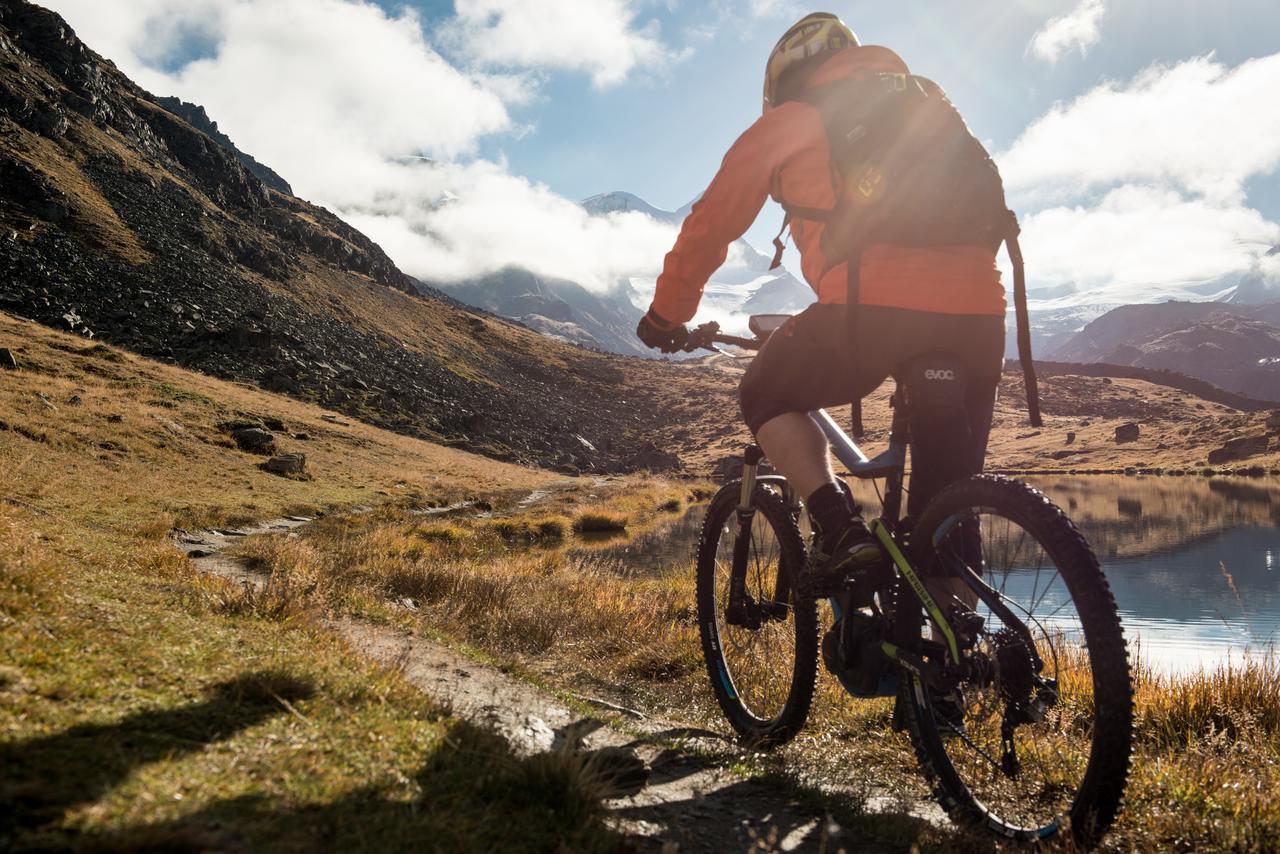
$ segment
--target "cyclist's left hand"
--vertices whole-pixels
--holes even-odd
[[[651,309],[641,320],[635,333],[646,346],[669,354],[681,351],[687,342],[689,333],[687,327],[683,324],[671,325]]]

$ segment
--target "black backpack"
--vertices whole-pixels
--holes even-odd
[[[828,137],[836,204],[832,211],[784,205],[783,233],[794,217],[826,223],[822,248],[830,262],[849,262],[849,319],[856,313],[861,255],[867,247],[883,244],[917,247],[956,245],[984,246],[994,252],[1006,242],[1014,265],[1014,285],[1019,348],[1032,424],[1040,426],[1038,391],[1032,362],[1023,267],[1016,216],[1008,209],[998,168],[982,144],[973,136],[958,111],[935,82],[915,74],[871,73],[826,84],[799,96],[819,109]],[[773,266],[780,265],[783,244],[780,232]]]

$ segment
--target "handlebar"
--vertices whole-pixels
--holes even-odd
[[[764,339],[756,338],[746,338],[719,334],[719,324],[713,321],[701,325],[690,331],[682,351],[691,353],[701,349],[705,349],[714,352],[720,352],[715,344],[724,344],[738,347],[749,350],[758,350],[764,345]]]

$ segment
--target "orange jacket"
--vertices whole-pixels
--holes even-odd
[[[672,324],[688,322],[695,314],[707,279],[725,262],[729,246],[747,231],[770,196],[798,208],[832,209],[836,201],[832,182],[827,135],[817,108],[805,102],[788,101],[767,112],[733,144],[715,178],[684,222],[657,282],[653,311]],[[1005,315],[1004,290],[993,252],[977,246],[920,248],[870,246],[862,255],[858,303],[958,315]],[[844,304],[847,296],[847,264],[831,264],[820,249],[824,223],[794,218],[790,232],[800,253],[803,276],[822,303]],[[865,71],[907,73],[907,66],[894,52],[884,47],[864,46],[841,50],[820,66],[811,83],[815,86]]]

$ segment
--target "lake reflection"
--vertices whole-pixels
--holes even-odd
[[[1280,555],[1280,481],[1226,478],[1059,477],[1029,479],[1067,510],[1093,545],[1114,592],[1126,630],[1142,658],[1157,669],[1176,673],[1272,653],[1280,636],[1280,571],[1273,566]]]
[[[1143,660],[1157,669],[1176,673],[1272,652],[1280,639],[1280,508],[1280,479],[1081,476],[1027,478],[1069,513],[1093,545],[1114,592],[1128,636]],[[574,550],[583,559],[611,561],[620,572],[639,574],[691,573],[703,508],[697,506],[671,524],[619,543]],[[858,484],[861,501],[876,507],[875,495],[866,484]]]

